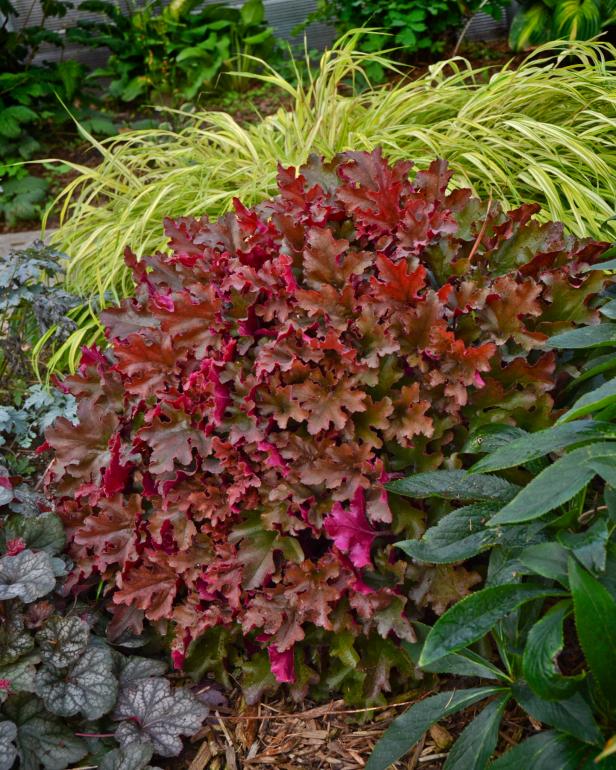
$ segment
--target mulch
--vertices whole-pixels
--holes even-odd
[[[278,770],[361,770],[365,765],[376,743],[394,719],[414,702],[435,692],[420,694],[415,701],[368,709],[349,709],[341,699],[323,705],[302,707],[283,700],[242,707],[239,695],[235,705],[215,710],[204,727],[192,740],[192,744],[181,758],[169,766],[169,770],[256,770],[270,768]],[[396,770],[441,770],[451,745],[483,706],[483,703],[436,725],[425,734],[413,751],[391,767]],[[514,706],[503,719],[497,753],[501,753],[541,727],[538,723],[532,723]]]

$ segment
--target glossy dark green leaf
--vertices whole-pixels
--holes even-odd
[[[561,424],[598,411],[616,402],[616,378],[609,380],[597,388],[585,394],[578,399],[569,410],[559,417],[557,424]]]
[[[387,730],[377,743],[366,765],[365,770],[385,770],[409,751],[432,725],[445,717],[458,712],[492,695],[504,694],[504,689],[495,687],[483,687],[465,690],[441,692],[418,702],[394,720]]]
[[[454,605],[443,615],[439,618],[428,636],[419,661],[420,667],[424,667],[453,652],[460,650],[481,638],[492,629],[497,622],[521,605],[533,599],[563,595],[563,591],[533,584],[508,584],[488,587],[466,597]]]
[[[505,708],[511,696],[507,693],[487,705],[462,732],[450,750],[447,758],[443,766],[443,770],[485,770],[488,762],[495,749],[499,735],[499,728]]]
[[[578,638],[594,680],[605,697],[611,703],[616,703],[616,638],[616,602],[604,586],[574,559],[569,559],[569,578],[574,607],[574,615]]]
[[[480,460],[471,468],[471,472],[491,472],[523,464],[552,452],[561,450],[581,442],[594,439],[616,438],[616,426],[608,422],[581,420],[555,426],[523,437],[510,442]]]
[[[603,572],[606,566],[607,552],[607,546],[609,535],[606,519],[598,519],[587,529],[579,533],[573,533],[566,531],[559,532],[557,537],[560,543],[567,549],[571,551],[584,567],[593,573]]]
[[[470,454],[491,453],[513,441],[528,435],[526,431],[518,427],[504,424],[489,424],[480,428],[472,433],[467,440],[462,448],[461,452]]]
[[[607,322],[601,324],[581,327],[576,329],[559,333],[549,338],[545,343],[546,347],[561,349],[582,349],[612,345],[616,345],[616,324]]]
[[[574,737],[583,742],[595,745],[601,745],[603,740],[601,732],[594,719],[591,708],[581,694],[577,693],[566,699],[549,701],[538,696],[527,685],[515,684],[512,689],[515,698],[525,711],[535,719]]]
[[[47,513],[32,517],[28,517],[15,515],[8,518],[5,529],[5,535],[7,540],[19,538],[23,539],[27,547],[36,551],[43,550],[53,556],[61,552],[65,543],[64,527],[59,517],[52,513]]]
[[[466,501],[504,501],[509,500],[519,491],[519,487],[505,480],[495,476],[476,474],[472,475],[462,470],[444,470],[421,473],[405,478],[393,481],[385,485],[388,491],[405,496],[416,498],[440,497],[446,499]]]
[[[528,738],[504,754],[491,764],[489,770],[579,770],[581,761],[588,755],[588,746],[575,740],[569,736],[555,731],[544,731]]]
[[[430,672],[460,676],[470,676],[494,680],[507,680],[506,674],[473,650],[465,649],[440,659],[433,664],[427,666],[422,670]],[[413,643],[409,642],[402,642],[402,647],[415,665],[417,665],[426,639],[431,629],[428,625],[416,621],[412,623],[418,641]]]
[[[528,684],[539,697],[549,700],[556,700],[569,697],[576,691],[583,676],[567,677],[563,676],[558,669],[556,662],[557,657],[564,647],[564,638],[563,627],[564,621],[572,609],[571,601],[562,601],[550,609],[532,628],[528,635],[524,650],[522,661],[523,674]]]
[[[558,581],[568,587],[568,550],[556,542],[550,541],[529,546],[523,549],[518,555],[519,561],[532,572],[546,578]]]
[[[478,503],[455,510],[438,521],[436,525],[429,528],[420,540],[408,540],[399,542],[395,545],[410,556],[420,561],[432,563],[450,563],[463,560],[475,555],[497,541],[495,530],[485,527],[486,522],[498,508],[492,503]]]
[[[599,442],[594,444],[575,449],[543,470],[512,500],[497,514],[490,521],[490,525],[520,523],[541,517],[570,500],[594,478],[596,472],[589,466],[589,461],[613,451],[609,442]]]

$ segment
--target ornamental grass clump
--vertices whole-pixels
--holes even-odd
[[[471,429],[497,421],[534,429],[550,424],[558,372],[555,354],[541,348],[552,333],[598,320],[591,304],[609,277],[592,267],[606,245],[565,235],[561,224],[536,222],[537,205],[506,212],[494,201],[480,201],[467,189],[446,190],[451,174],[439,159],[409,180],[410,162],[387,163],[379,151],[343,153],[328,164],[314,157],[302,169],[278,168],[278,196],[249,209],[236,199],[233,212],[217,220],[186,218],[165,222],[170,252],[138,260],[129,252],[126,259],[136,282],[136,296],[101,314],[109,344],[107,350],[85,349],[79,371],[63,380],[63,388],[78,399],[78,425],[60,417],[47,433],[47,444],[56,454],[45,481],[69,533],[74,570],[68,584],[78,590],[100,585],[117,627],[139,626],[145,618],[170,633],[176,665],[181,666],[189,644],[211,628],[240,627],[248,650],[267,650],[276,679],[291,682],[308,651],[301,641],[315,629],[334,633],[352,651],[357,639],[413,640],[411,620],[431,611],[440,614],[480,579],[465,566],[410,566],[393,543],[422,533],[431,507],[386,493],[384,484],[401,471],[461,466],[460,451]],[[384,668],[374,688],[388,688]]]

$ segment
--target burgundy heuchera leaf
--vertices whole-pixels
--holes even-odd
[[[77,426],[61,418],[47,431],[47,445],[56,453],[45,482],[70,537],[69,553],[75,565],[67,586],[75,591],[101,577],[114,619],[113,634],[146,622],[166,622],[173,636],[173,658],[180,666],[191,641],[213,626],[235,624],[268,654],[275,676],[291,682],[307,631],[381,635],[388,643],[413,636],[410,620],[426,607],[440,612],[449,600],[445,575],[427,589],[392,545],[398,539],[415,536],[430,503],[389,500],[383,483],[395,473],[434,469],[460,450],[472,427],[498,421],[533,429],[549,420],[554,382],[564,376],[553,353],[541,351],[547,334],[597,320],[594,299],[611,277],[592,269],[606,245],[566,236],[561,226],[536,224],[532,205],[505,214],[496,203],[486,206],[464,190],[447,191],[450,174],[443,160],[410,178],[411,163],[387,164],[379,150],[342,154],[326,164],[315,157],[301,169],[279,169],[279,195],[249,210],[240,203],[217,222],[188,218],[166,223],[170,251],[139,260],[129,251],[126,258],[135,280],[135,296],[103,314],[109,348],[85,350],[79,370],[61,385],[79,401]],[[470,572],[456,593],[468,593],[475,577]]]

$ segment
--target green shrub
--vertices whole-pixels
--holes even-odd
[[[368,32],[359,45],[364,52],[372,52],[395,48],[397,58],[408,58],[415,53],[441,54],[454,43],[455,35],[464,24],[465,19],[469,18],[479,9],[498,19],[509,3],[504,0],[472,0],[469,4],[458,0],[318,0],[316,11],[309,15],[307,23],[316,20],[334,24],[339,36],[359,27],[373,28],[375,32]],[[370,76],[382,77],[385,71],[376,63],[369,71]]]
[[[176,0],[167,5],[155,1],[142,6],[129,4],[128,11],[107,0],[84,0],[79,9],[103,13],[108,19],[102,22],[84,21],[69,32],[69,38],[94,48],[107,47],[112,51],[105,66],[91,73],[94,78],[111,79],[108,92],[112,97],[128,102],[145,99],[172,102],[198,99],[200,92],[217,86],[220,75],[234,70],[245,71],[250,57],[258,56],[269,58],[275,46],[275,39],[271,28],[266,25],[263,0],[246,0],[240,9],[221,3],[203,6],[200,0]],[[227,75],[223,83],[239,88],[249,84],[246,79]]]

